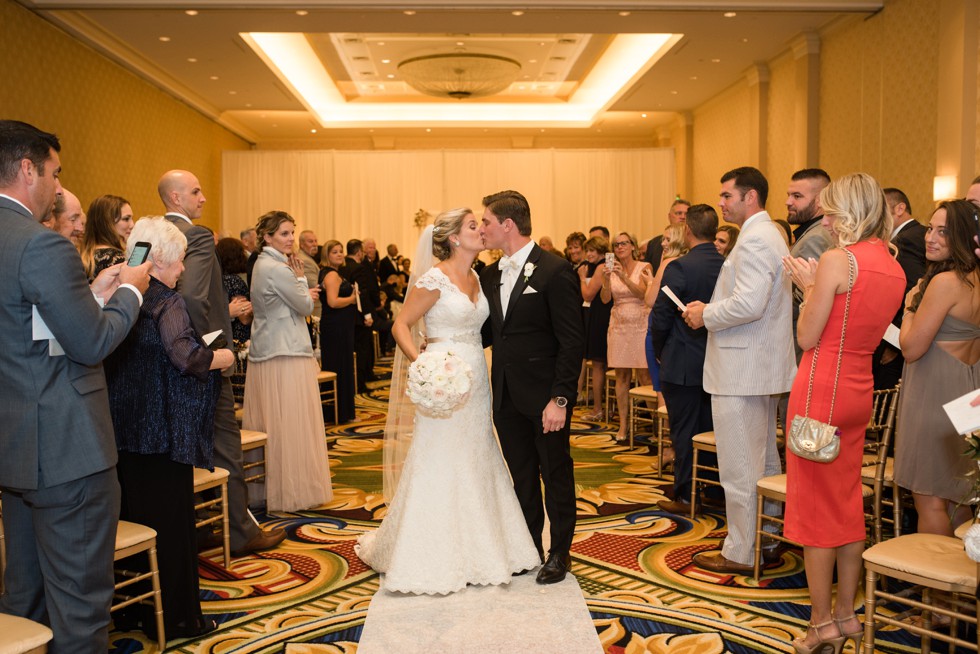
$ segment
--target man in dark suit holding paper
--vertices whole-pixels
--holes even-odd
[[[671,438],[675,453],[673,499],[659,502],[660,509],[677,514],[687,514],[690,510],[692,467],[692,438],[696,434],[713,430],[711,397],[703,388],[702,381],[707,335],[706,328],[691,329],[685,322],[679,309],[665,291],[668,287],[684,305],[693,301],[709,302],[725,259],[712,244],[719,224],[717,214],[712,207],[702,204],[688,208],[685,237],[689,253],[670,263],[664,271],[661,289],[653,308],[651,325],[654,349],[659,355],[662,390],[667,407]]]
[[[0,124],[0,322],[0,481],[3,492],[3,520],[7,551],[2,612],[49,624],[53,632],[50,652],[104,653],[108,648],[109,608],[113,591],[113,559],[120,504],[120,489],[115,468],[117,453],[101,361],[121,343],[137,319],[143,293],[149,285],[149,262],[139,267],[116,266],[105,271],[89,286],[78,253],[68,239],[40,225],[50,213],[60,186],[59,139],[23,122],[3,120]],[[106,304],[100,308],[96,295]]]
[[[581,298],[578,279],[567,260],[544,253],[531,239],[530,207],[525,197],[516,191],[504,191],[485,197],[481,233],[487,248],[501,248],[505,254],[498,262],[486,267],[481,275],[481,284],[491,310],[483,329],[484,343],[493,345],[491,380],[494,422],[528,528],[539,552],[543,554],[542,535],[544,521],[541,488],[544,484],[544,503],[550,523],[550,554],[537,576],[537,583],[555,583],[563,580],[570,568],[570,554],[576,515],[573,464],[569,446],[570,423],[584,351],[584,333],[580,314]]]

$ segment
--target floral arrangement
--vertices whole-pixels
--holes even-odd
[[[424,415],[435,417],[448,417],[456,407],[465,402],[468,397],[471,386],[472,371],[469,365],[450,351],[435,352],[425,351],[408,368],[407,393],[410,399]]]
[[[423,227],[429,223],[432,217],[430,213],[425,210],[420,208],[415,214],[413,220],[414,225],[419,228]]]
[[[966,552],[969,558],[974,561],[980,562],[980,524],[973,524],[963,538]],[[965,454],[976,462],[980,467],[980,431],[974,431],[964,435],[967,446]],[[980,476],[977,469],[973,469],[970,474],[973,479],[973,490],[970,497],[964,500],[964,503],[972,503],[980,494]]]

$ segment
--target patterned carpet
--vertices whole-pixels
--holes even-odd
[[[693,554],[719,546],[726,532],[723,513],[710,512],[693,520],[660,511],[655,504],[670,490],[671,477],[659,478],[649,445],[641,439],[632,451],[614,442],[615,426],[575,419],[571,444],[576,467],[579,516],[573,550],[573,570],[584,592],[603,648],[609,654],[689,652],[698,654],[792,652],[789,640],[801,634],[810,614],[800,551],[791,550],[756,584],[751,577],[712,574],[691,564]],[[378,588],[378,576],[354,555],[353,546],[358,535],[374,528],[386,512],[381,497],[381,448],[388,384],[378,381],[371,392],[358,398],[357,422],[327,429],[335,500],[325,507],[296,514],[258,515],[261,522],[285,527],[289,538],[277,549],[234,560],[226,570],[217,551],[201,557],[202,598],[204,611],[220,623],[219,630],[198,641],[171,641],[169,652],[332,654],[355,653],[371,597]],[[918,640],[901,630],[880,630],[876,652],[918,652]],[[110,650],[119,654],[156,649],[142,633],[112,632]]]

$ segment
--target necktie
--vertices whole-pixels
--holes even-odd
[[[502,255],[499,261],[499,267],[502,272],[510,270],[517,271],[519,268],[519,262],[506,255]]]
[[[502,273],[501,282],[501,292],[500,296],[503,314],[506,315],[507,310],[511,294],[515,285],[520,266],[518,261],[504,254],[499,261],[499,265]]]

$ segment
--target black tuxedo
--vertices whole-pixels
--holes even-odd
[[[378,267],[378,275],[379,281],[382,285],[386,284],[389,276],[398,273],[398,268],[396,262],[391,257],[387,256],[380,260]]]
[[[345,265],[339,273],[352,284],[357,283],[360,306],[355,325],[355,349],[357,356],[357,366],[358,392],[363,393],[367,391],[367,382],[373,380],[374,355],[372,327],[365,325],[365,316],[372,315],[372,321],[377,321],[379,318],[376,312],[380,305],[380,289],[376,274],[366,259],[359,263],[348,256],[345,261]]]
[[[535,244],[526,261],[536,267],[529,276],[519,273],[509,300],[505,318],[500,294],[502,273],[497,263],[487,266],[481,274],[481,284],[490,304],[490,315],[483,328],[484,342],[493,346],[491,378],[494,418],[503,453],[514,480],[515,490],[534,542],[541,550],[544,515],[542,508],[541,481],[545,489],[545,504],[551,524],[551,552],[569,553],[574,529],[576,511],[573,468],[569,443],[570,423],[584,351],[584,336],[580,313],[581,299],[578,280],[567,261],[547,254]],[[557,432],[543,433],[542,414],[547,404],[557,395],[568,399],[565,426]]]
[[[924,274],[927,263],[925,255],[925,241],[926,227],[916,220],[912,220],[902,228],[891,242],[898,248],[897,260],[906,275],[906,294],[915,286]],[[893,388],[901,378],[904,363],[904,359],[899,350],[882,341],[873,355],[873,367],[874,389]],[[892,323],[901,328],[905,305],[903,301]],[[887,351],[898,355],[886,364],[879,363]]]
[[[702,381],[708,331],[704,327],[694,330],[685,323],[678,308],[664,293],[659,293],[651,315],[651,332],[654,349],[660,362],[660,376],[664,398],[667,405],[671,437],[675,453],[674,468],[674,500],[689,501],[691,490],[692,439],[695,434],[713,430],[711,396],[703,390]],[[710,302],[717,279],[725,260],[711,243],[703,243],[692,248],[690,252],[667,265],[664,271],[662,285],[670,288],[685,304],[697,300],[706,303]]]

